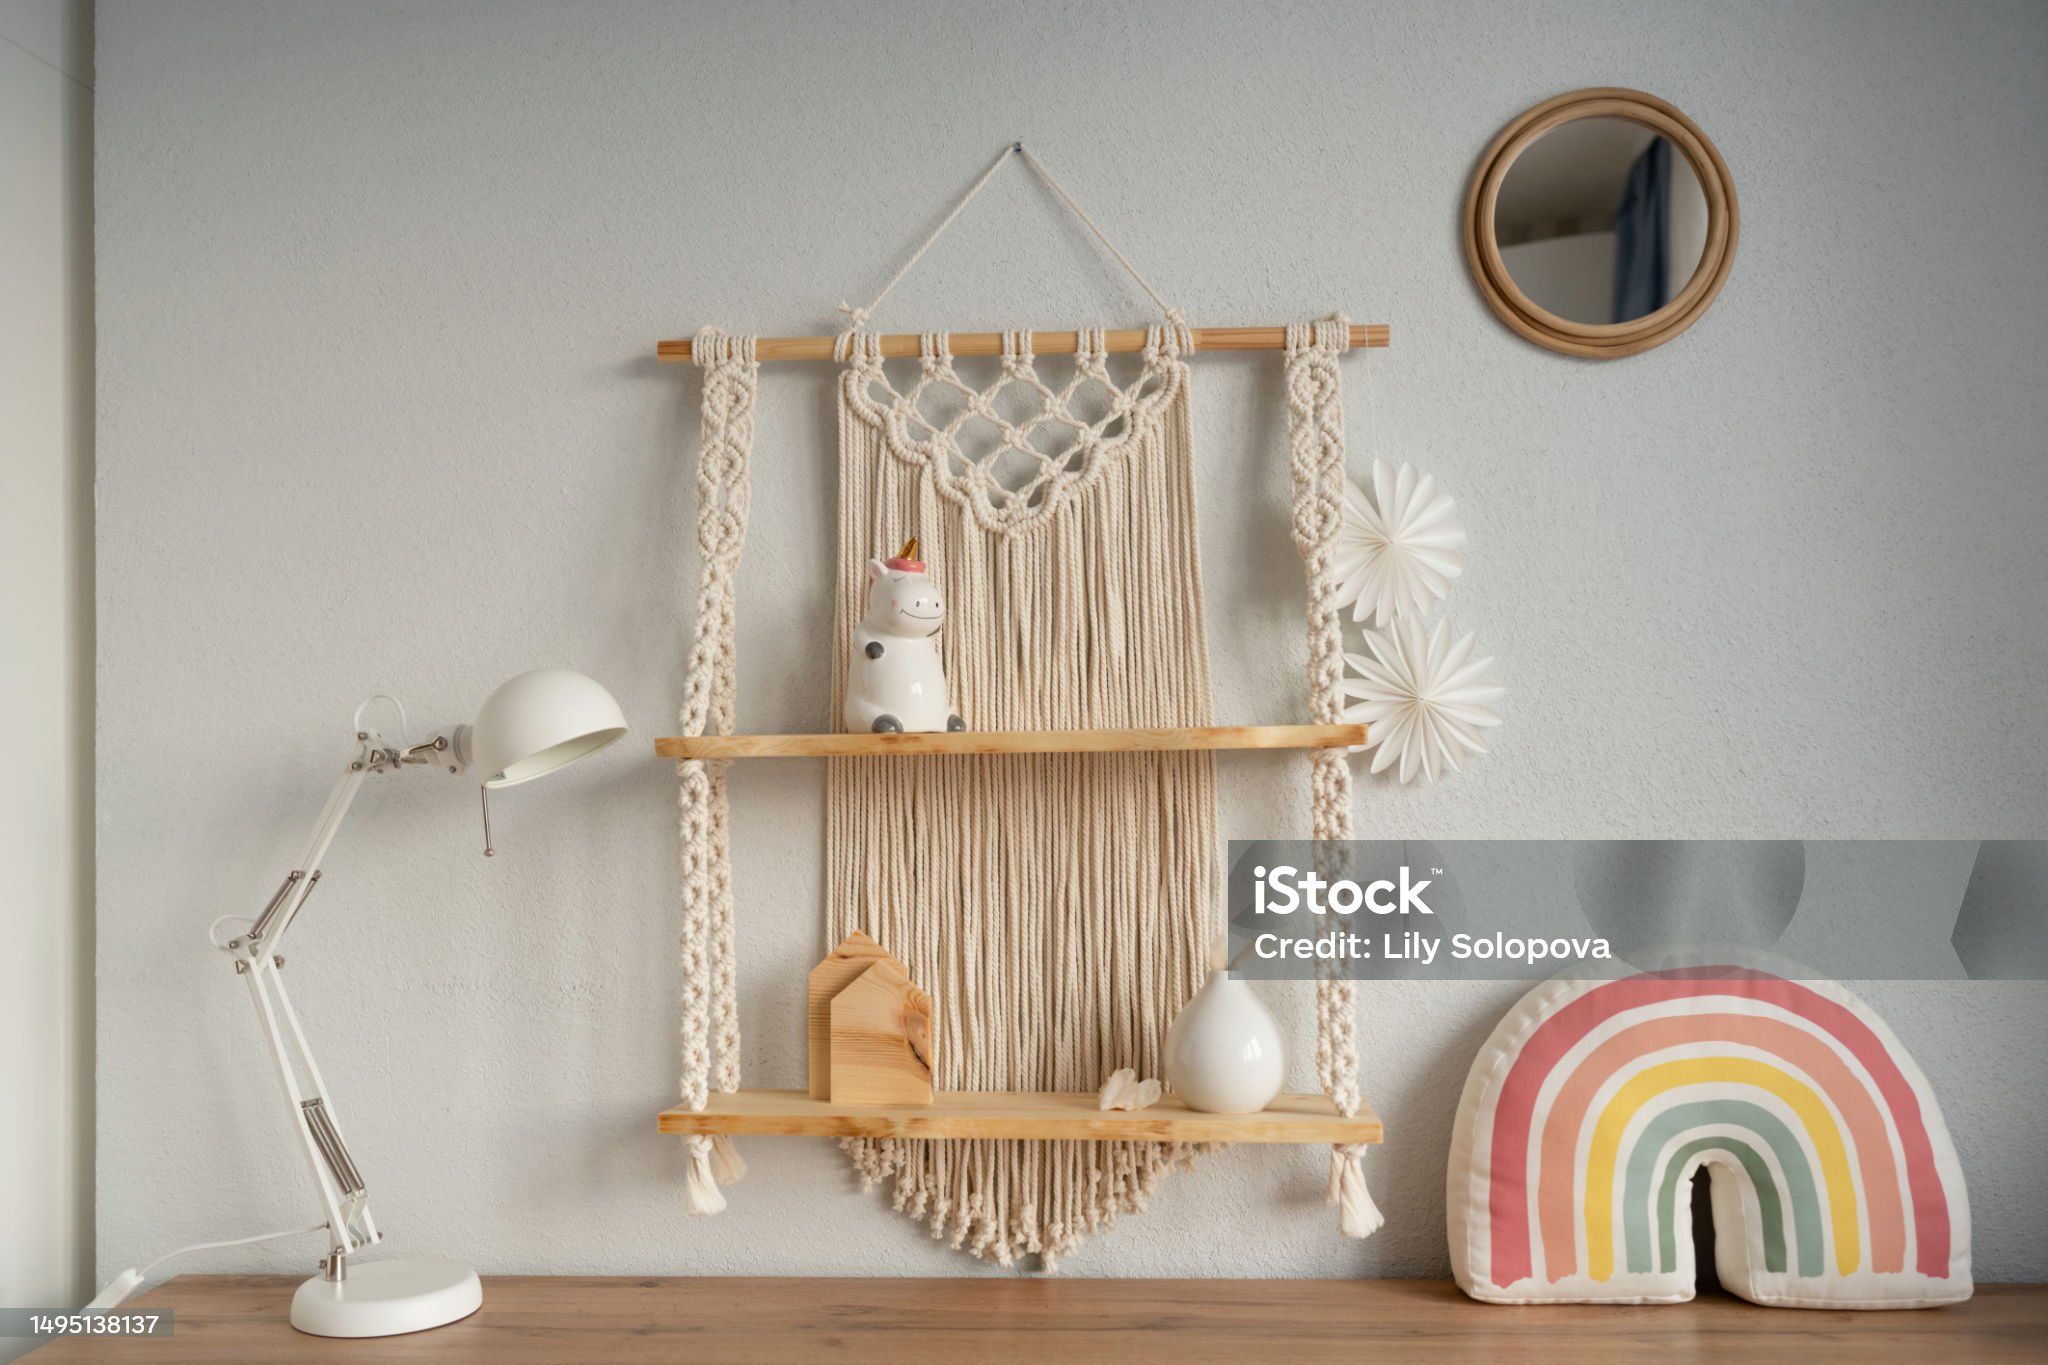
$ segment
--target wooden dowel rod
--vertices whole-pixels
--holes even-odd
[[[1196,351],[1248,351],[1285,349],[1285,327],[1192,328]],[[836,337],[827,336],[765,337],[756,340],[756,356],[761,361],[832,360]],[[947,341],[954,356],[1000,356],[1003,350],[1003,333],[952,333]],[[1034,354],[1074,354],[1079,347],[1079,334],[1072,331],[1032,332],[1031,343]],[[1138,352],[1145,348],[1146,329],[1118,329],[1105,332],[1106,349],[1112,353]],[[1383,348],[1391,344],[1388,324],[1351,325],[1350,346]],[[885,334],[879,338],[883,357],[909,357],[918,355],[921,339],[918,334]],[[692,360],[693,343],[688,338],[658,341],[657,356],[662,361],[682,362]]]

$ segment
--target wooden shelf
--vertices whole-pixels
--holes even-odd
[[[1194,347],[1197,352],[1285,349],[1287,328],[1283,326],[1192,328]],[[802,337],[759,337],[755,343],[756,358],[761,362],[792,360],[833,360],[837,336],[806,336]],[[946,342],[952,357],[1003,355],[1006,338],[1003,333],[950,333]],[[1081,340],[1075,331],[1031,332],[1031,346],[1034,355],[1075,354]],[[1148,341],[1148,329],[1108,329],[1102,338],[1108,353],[1130,353],[1142,350]],[[1352,348],[1383,348],[1390,345],[1390,324],[1351,324],[1348,341]],[[883,358],[919,356],[922,339],[918,334],[882,334],[878,340]],[[685,338],[658,341],[656,354],[662,362],[686,362],[693,359],[693,340]]]
[[[654,740],[657,755],[677,759],[724,759],[782,757],[934,756],[949,755],[1168,751],[1309,749],[1364,745],[1368,728],[1362,724],[1341,724],[1063,731],[971,731],[947,733],[861,733],[663,737]]]
[[[1256,1114],[1229,1115],[1195,1112],[1170,1095],[1143,1111],[1102,1111],[1095,1093],[942,1092],[930,1106],[848,1105],[813,1099],[802,1090],[746,1090],[712,1094],[704,1111],[670,1108],[658,1116],[661,1133],[933,1139],[953,1138],[1158,1141],[1214,1143],[1377,1143],[1383,1140],[1382,1122],[1367,1104],[1352,1118],[1341,1117],[1324,1095],[1280,1095],[1268,1109]]]

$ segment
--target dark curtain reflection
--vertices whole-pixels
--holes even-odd
[[[1670,205],[1673,148],[1662,136],[1654,139],[1631,166],[1616,213],[1616,248],[1612,311],[1612,322],[1626,322],[1654,313],[1668,302]]]

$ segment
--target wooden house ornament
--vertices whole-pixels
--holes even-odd
[[[928,1104],[933,1102],[934,1029],[930,997],[912,982],[904,966],[867,935],[855,930],[810,972],[808,983],[808,1092],[811,1098],[843,1103]]]

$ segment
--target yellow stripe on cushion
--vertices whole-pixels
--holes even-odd
[[[1588,1243],[1588,1270],[1595,1282],[1611,1279],[1614,1268],[1612,1209],[1620,1143],[1633,1116],[1646,1104],[1674,1090],[1690,1085],[1747,1085],[1773,1094],[1790,1108],[1814,1143],[1827,1192],[1839,1274],[1852,1274],[1861,1263],[1853,1176],[1842,1135],[1831,1112],[1813,1089],[1772,1064],[1746,1057],[1683,1058],[1644,1069],[1616,1091],[1597,1121],[1588,1158],[1584,1212]]]

